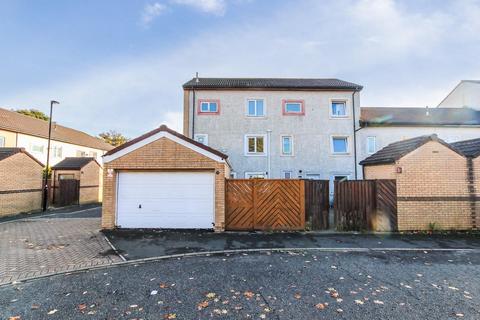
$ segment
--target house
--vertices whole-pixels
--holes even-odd
[[[101,202],[102,178],[102,169],[99,163],[92,157],[67,157],[52,167],[53,173],[52,172],[53,181],[52,186],[54,191],[53,202],[56,203],[60,200],[64,200],[62,198],[61,180],[74,180],[78,181],[78,194],[76,198],[78,199],[78,204],[96,203]],[[61,203],[61,205],[67,205],[71,203]]]
[[[225,154],[193,140],[162,125],[162,126],[107,152],[104,157],[103,198],[102,225],[103,229],[122,228],[185,228],[190,229],[205,228],[220,231],[225,229],[225,177],[230,174],[230,167]]]
[[[24,148],[32,155],[41,162],[46,163],[48,139],[48,122],[30,117],[7,109],[0,108],[0,147],[11,147]],[[80,131],[52,123],[52,136],[50,158],[50,163],[54,165],[67,157],[94,157],[97,161],[101,163],[101,156],[107,151],[114,147],[99,139]]]
[[[340,179],[357,177],[355,153],[356,131],[359,127],[360,109],[360,93],[362,86],[346,81],[335,79],[245,78],[197,78],[192,79],[184,84],[184,135],[227,154],[232,167],[231,177],[236,178],[273,178]]]
[[[25,212],[35,211],[41,209],[42,197],[42,178],[44,165],[22,148],[0,148],[0,181],[2,182],[0,185],[0,217]]]
[[[469,108],[416,108],[412,107],[408,108],[404,107],[400,108],[388,107],[362,107],[360,122],[361,130],[358,131],[357,145],[358,159],[363,160],[391,143],[424,135],[428,135],[435,134],[444,141],[449,142],[478,138],[480,137],[480,110],[476,110]]]
[[[396,180],[398,230],[427,230],[432,228],[462,230],[476,229],[480,223],[480,208],[478,201],[480,194],[480,151],[480,139],[450,144],[441,139],[436,135],[425,135],[392,143],[360,162],[363,167],[365,179],[392,179]]]
[[[480,80],[462,80],[443,100],[439,103],[438,108],[458,108],[467,107],[475,109],[480,111]]]

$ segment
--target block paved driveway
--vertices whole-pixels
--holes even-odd
[[[121,260],[111,249],[100,230],[100,207],[96,207],[74,212],[70,210],[60,211],[44,216],[33,215],[32,217],[0,223],[0,284],[6,283],[23,279],[86,267],[110,264]]]

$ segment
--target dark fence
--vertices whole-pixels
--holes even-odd
[[[305,219],[308,226],[311,230],[327,230],[329,227],[329,180],[305,180],[305,213],[306,217]]]
[[[352,181],[335,181],[334,190],[334,217],[337,230],[348,231],[374,230],[375,231],[397,231],[397,211],[396,184],[396,180],[354,180]]]

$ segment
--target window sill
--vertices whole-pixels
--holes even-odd
[[[338,152],[339,153],[331,153],[332,156],[350,156],[351,154],[350,152],[346,152],[342,153]]]
[[[333,120],[339,120],[350,119],[350,116],[349,115],[343,116],[336,116],[330,115],[330,119]]]
[[[265,157],[268,155],[264,153],[260,154],[251,154],[247,153],[245,154],[244,155],[244,156],[249,157]]]

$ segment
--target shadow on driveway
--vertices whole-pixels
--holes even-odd
[[[336,249],[365,248],[373,249],[382,248],[389,249],[393,248],[402,249],[480,249],[480,234],[419,235],[415,234],[327,234],[308,232],[278,232],[274,233],[254,232],[235,232],[215,233],[210,231],[192,230],[115,230],[104,232],[111,242],[124,257],[129,260],[161,256],[197,252],[248,249],[286,248],[332,248]]]

